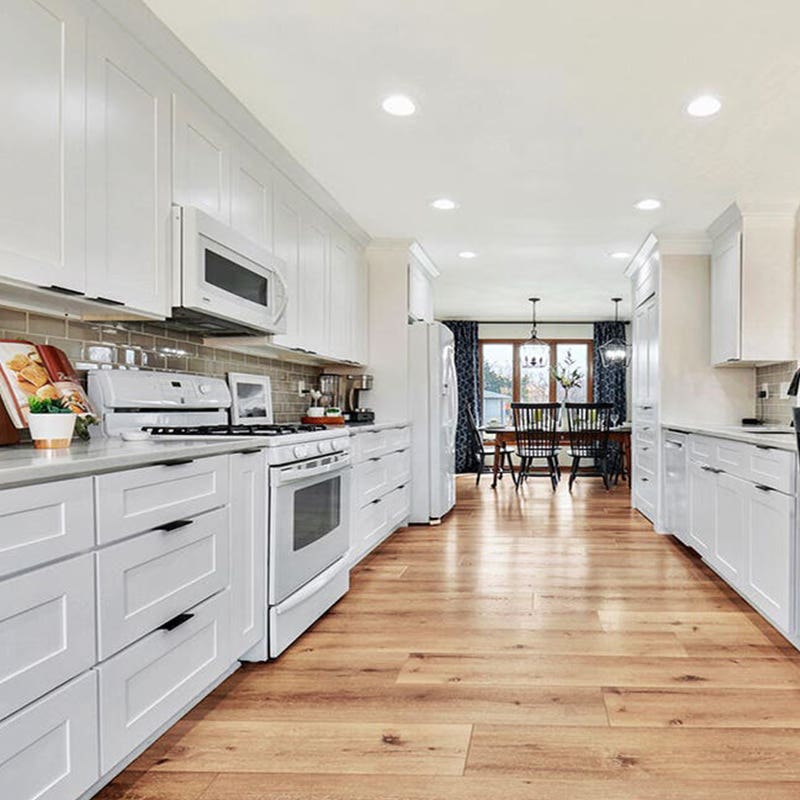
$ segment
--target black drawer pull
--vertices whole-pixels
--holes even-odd
[[[125,304],[124,302],[100,296],[96,296],[98,297],[92,298],[95,302],[101,303],[106,305],[117,306],[124,306]]]
[[[767,445],[759,444],[754,445],[757,449],[766,450],[772,450],[777,449],[777,448]]]
[[[371,504],[378,504],[382,502],[382,498],[379,498],[372,501],[371,500]]]
[[[176,616],[157,628],[157,630],[161,630],[169,632],[179,627],[193,618],[195,614],[189,613],[181,613]]]
[[[41,288],[57,293],[70,296],[85,296],[85,293],[81,291],[55,285],[51,285],[49,286],[42,286]]]
[[[170,532],[184,528],[189,526],[193,524],[193,520],[177,520],[158,527],[157,530],[161,530],[165,532]]]
[[[775,491],[772,487],[764,486],[766,485],[756,484],[755,487],[758,490],[769,493]]]
[[[245,455],[249,454],[253,454],[261,452],[264,448],[256,447],[252,447],[254,448],[249,448],[238,452]]]
[[[184,465],[193,463],[195,459],[189,458],[183,459],[178,459],[162,462],[161,466],[169,467],[174,466]]]
[[[642,477],[641,480],[643,482],[649,482],[649,479],[645,477]]]

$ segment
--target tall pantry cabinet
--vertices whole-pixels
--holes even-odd
[[[662,428],[671,424],[738,424],[743,417],[753,415],[755,403],[755,377],[752,367],[734,370],[716,369],[711,365],[709,324],[711,289],[709,246],[706,240],[676,240],[651,234],[633,258],[626,272],[631,281],[633,305],[631,400],[632,418],[632,461],[631,494],[632,505],[662,530],[663,474],[661,436]]]

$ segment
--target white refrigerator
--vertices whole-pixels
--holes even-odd
[[[457,380],[455,366],[453,333],[441,323],[414,322],[409,327],[409,385],[412,422],[412,480],[411,523],[435,524],[439,522],[455,504],[455,443],[458,414]]]

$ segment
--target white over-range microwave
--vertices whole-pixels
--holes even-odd
[[[214,335],[280,333],[285,332],[286,308],[288,300],[286,284],[282,276],[283,262],[256,243],[195,207],[176,205],[173,209],[173,242],[175,263],[173,289],[173,323]]]

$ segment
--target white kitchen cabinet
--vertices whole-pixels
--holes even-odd
[[[85,290],[86,266],[85,245],[86,211],[85,188],[85,104],[86,24],[75,3],[65,0],[4,0],[0,28],[0,92],[6,109],[0,129],[0,229],[0,277],[46,287],[56,287],[80,294]]]
[[[99,777],[97,679],[95,673],[91,671],[45,696],[0,724],[0,796],[6,800],[75,800],[93,785]]]
[[[794,497],[757,485],[749,485],[747,513],[744,518],[746,529],[747,563],[747,578],[742,587],[744,595],[783,632],[789,632],[792,624],[792,605],[795,595],[793,588],[793,569],[795,529]]]
[[[329,335],[326,354],[345,360],[351,357],[354,343],[354,328],[353,319],[356,286],[355,255],[343,234],[331,236],[330,245]]]
[[[433,286],[428,274],[424,268],[412,257],[409,262],[408,273],[408,312],[409,318],[415,321],[434,322],[433,302]]]
[[[263,449],[252,453],[231,454],[230,548],[231,576],[231,627],[230,642],[232,659],[240,658],[263,637],[265,628],[266,602],[266,561],[267,493],[266,458]]]
[[[232,157],[231,210],[231,226],[238,231],[268,250],[273,252],[273,186],[275,179],[274,171],[263,157],[244,141],[236,139]]]
[[[179,459],[152,466],[95,476],[97,542],[102,545],[131,535],[185,520],[201,513],[227,504],[229,495],[229,461],[226,455],[200,459]]]
[[[369,330],[368,307],[369,300],[368,269],[366,259],[363,251],[360,247],[355,255],[354,271],[355,277],[353,317],[353,347],[351,355],[351,359],[357,363],[366,365],[368,361],[369,349]]]
[[[224,121],[199,99],[185,92],[173,96],[173,141],[174,164],[173,202],[183,206],[195,206],[223,223],[231,224],[231,158],[235,134]]]
[[[4,538],[0,549],[0,577],[89,549],[94,543],[93,493],[92,480],[89,476],[74,479],[0,490],[0,529]]]
[[[794,359],[795,283],[795,225],[796,207],[766,208],[733,204],[708,228],[712,240],[711,273],[711,361],[714,365],[784,361]]]
[[[89,297],[115,305],[123,305],[133,311],[163,317],[170,313],[169,291],[171,270],[170,232],[171,192],[171,101],[169,73],[127,34],[107,23],[102,27],[93,23],[89,29],[87,87],[87,208],[88,254],[86,292]]]
[[[97,554],[98,608],[98,639],[100,660],[106,659],[127,645],[147,634],[185,610],[226,587],[230,581],[229,562],[230,558],[229,511],[224,507],[189,519],[182,520],[101,550]]]
[[[747,562],[747,539],[746,520],[750,485],[745,481],[721,471],[716,476],[713,497],[703,499],[715,503],[715,525],[713,553],[708,557],[712,565],[733,587],[738,587],[743,583]]]
[[[713,552],[715,538],[717,505],[715,501],[716,489],[716,475],[707,465],[694,461],[689,462],[689,527],[690,545],[704,557],[710,557]]]
[[[301,323],[301,340],[305,349],[317,354],[325,354],[329,344],[329,314],[337,312],[329,306],[329,255],[330,237],[322,215],[313,213],[301,219],[299,308]]]
[[[0,582],[0,719],[8,715],[92,666],[95,660],[94,566],[93,555],[87,554]]]
[[[225,591],[196,606],[98,666],[99,686],[100,751],[102,772],[107,772],[173,717],[203,693],[231,664],[227,639],[230,613],[229,592]]]

